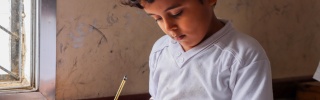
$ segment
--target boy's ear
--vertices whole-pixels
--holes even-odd
[[[216,4],[217,0],[207,0],[208,4],[211,6],[217,5]]]

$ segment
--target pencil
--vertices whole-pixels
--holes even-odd
[[[125,75],[121,83],[116,95],[114,99],[114,100],[118,100],[118,98],[120,94],[125,83],[127,79],[127,76]]]

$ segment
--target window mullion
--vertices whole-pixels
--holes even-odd
[[[0,69],[1,69],[6,72],[17,80],[19,79],[19,76],[16,75],[10,71],[6,69],[0,65]]]
[[[11,38],[11,72],[15,73],[20,77],[17,79],[20,79],[21,73],[21,64],[22,60],[21,57],[22,51],[21,47],[22,35],[22,15],[22,1],[24,0],[11,0],[11,30],[12,34],[14,34],[20,37],[21,38]]]

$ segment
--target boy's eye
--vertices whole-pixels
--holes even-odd
[[[182,10],[177,13],[172,15],[173,17],[177,17],[181,15],[183,12],[183,10]]]
[[[156,18],[157,19],[155,19],[157,23],[159,21],[163,19],[161,18]]]

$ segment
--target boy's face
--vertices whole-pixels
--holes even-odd
[[[198,0],[156,0],[152,3],[147,3],[143,1],[145,0],[140,0],[142,1],[141,3],[144,8],[145,12],[146,12],[157,21],[158,24],[163,31],[181,44],[185,51],[186,51],[197,45],[213,33],[209,33],[213,31],[211,31],[212,23],[211,23],[214,16],[213,11],[213,6],[216,2],[216,0],[203,0],[203,4]]]

